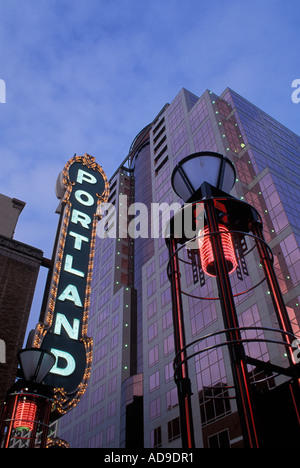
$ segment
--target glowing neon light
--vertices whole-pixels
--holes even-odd
[[[61,217],[54,260],[54,266],[47,309],[43,318],[43,323],[38,324],[33,345],[50,351],[56,356],[56,362],[45,379],[45,383],[55,388],[54,393],[55,406],[57,411],[63,414],[75,407],[86,390],[91,371],[93,341],[87,335],[94,253],[95,247],[96,228],[100,215],[101,204],[106,203],[109,192],[109,185],[106,176],[101,167],[95,162],[95,158],[87,154],[83,156],[75,156],[68,161],[58,181],[57,190],[58,195],[61,200],[60,205]]]
[[[92,206],[95,202],[94,198],[87,192],[82,190],[77,190],[75,193],[75,197],[78,202],[86,206]]]
[[[37,406],[35,402],[24,401],[20,401],[17,407],[15,420],[14,425],[14,429],[20,430],[20,431],[24,430],[31,431],[33,430],[37,411]]]
[[[199,232],[199,236],[198,241],[199,247],[202,266],[204,272],[209,276],[217,277],[215,261],[211,239],[208,227],[203,228],[205,229]],[[230,232],[228,230],[225,226],[220,224],[219,228],[223,250],[228,271],[229,274],[233,273],[237,267],[237,262]]]
[[[71,325],[67,319],[64,314],[57,313],[56,318],[54,332],[54,334],[60,335],[62,327],[63,327],[67,334],[70,339],[77,340],[79,335],[80,320],[76,319],[73,320],[73,326],[71,326]]]
[[[63,292],[58,298],[58,300],[63,302],[66,300],[68,300],[74,302],[75,305],[79,307],[82,307],[82,302],[81,300],[77,289],[76,286],[69,284]]]
[[[76,364],[75,360],[72,355],[66,352],[52,348],[51,349],[51,353],[55,354],[56,359],[56,363],[55,364],[51,370],[52,373],[55,374],[65,377],[72,375],[76,368]],[[60,367],[58,363],[60,359],[67,363],[64,367]]]
[[[82,272],[78,270],[73,268],[73,256],[68,254],[67,253],[66,257],[64,270],[67,272],[80,277],[84,277],[85,276],[84,272]]]

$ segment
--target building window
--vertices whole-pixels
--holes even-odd
[[[230,448],[230,444],[229,433],[228,429],[225,430],[208,438],[208,444],[209,448]]]
[[[101,366],[95,369],[95,371],[93,371],[92,382],[93,385],[100,381],[102,378],[103,380],[106,375],[106,372],[107,364],[105,361]],[[65,420],[65,417],[62,419]]]
[[[161,431],[161,427],[158,427],[151,431],[151,447],[153,448],[157,448],[162,446],[162,440]]]
[[[166,157],[157,168],[155,171],[155,175],[157,178],[158,173],[162,170],[168,161],[169,159],[167,155]]]
[[[113,417],[114,415],[115,417],[116,411],[116,400],[114,400],[108,404],[107,417],[109,419]]]
[[[161,293],[161,307],[163,308],[168,304],[171,302],[171,289],[169,288],[167,289]]]
[[[194,108],[190,115],[190,116],[191,129],[193,133],[197,127],[201,124],[208,115],[208,111],[204,100],[203,100],[198,102],[198,103]]]
[[[114,424],[108,428],[107,431],[107,443],[108,445],[114,442],[115,438],[115,426]]]
[[[169,381],[173,380],[174,376],[173,360],[170,363],[165,366],[165,382],[169,382]]]
[[[164,356],[166,356],[170,354],[172,352],[174,352],[175,346],[174,339],[174,335],[172,334],[165,338],[163,342],[164,350]]]
[[[300,338],[300,329],[299,322],[295,314],[295,310],[291,307],[287,306],[287,310],[291,323],[293,330],[293,332],[298,339]]]
[[[179,417],[176,418],[168,422],[168,442],[170,442],[180,437],[181,435],[180,426],[180,422]]]
[[[118,345],[118,338],[119,334],[118,332],[112,336],[111,339],[111,350],[115,349]]]
[[[147,311],[148,319],[151,319],[157,312],[157,308],[156,299],[153,299],[155,300],[150,303],[149,303],[147,307]]]
[[[89,429],[92,430],[96,427],[101,425],[103,422],[105,418],[105,411],[104,407],[102,408],[91,415],[89,421]]]
[[[168,280],[167,269],[164,269],[160,274],[160,287],[163,287],[165,283],[166,284]]]
[[[98,362],[105,357],[108,353],[108,343],[106,342],[94,353],[93,362],[94,364]]]
[[[117,353],[111,357],[110,360],[110,372],[111,372],[117,368],[118,364],[118,353]]]
[[[155,272],[155,263],[153,260],[150,265],[147,268],[147,279],[149,279]]]
[[[103,309],[102,310],[99,314],[97,318],[97,326],[100,326],[110,315],[110,306],[108,306]]]
[[[195,151],[203,151],[207,150],[212,151],[217,151],[217,146],[214,134],[211,125],[210,121],[208,121],[203,124],[203,126],[195,133],[194,138]]]
[[[170,410],[177,406],[178,406],[179,402],[178,401],[178,391],[176,387],[171,390],[172,391],[167,392],[166,396],[166,400],[167,410]]]
[[[101,432],[97,434],[96,435],[89,439],[89,448],[102,448],[103,444],[103,432]]]
[[[199,303],[199,301],[192,297],[189,297],[188,300],[190,315],[192,331],[193,337],[203,330],[211,324],[217,320],[217,314],[216,307],[215,303],[211,301],[205,306]]]
[[[253,341],[245,344],[245,350],[248,355],[254,358],[267,362],[270,360],[267,344],[263,341],[265,337],[263,330],[257,330],[248,330],[242,331],[242,338],[245,339],[253,340],[257,339],[257,342]],[[262,327],[262,323],[260,317],[259,310],[257,304],[256,304],[244,311],[240,316],[240,325],[246,327]]]
[[[84,445],[85,436],[86,432],[86,421],[83,421],[74,427],[73,436],[73,444],[74,448],[78,448]]]
[[[112,305],[112,312],[113,312],[119,307],[120,303],[120,296],[118,296],[113,300]],[[108,303],[108,300],[107,301]]]
[[[149,379],[149,383],[150,391],[151,392],[159,388],[160,382],[159,375],[159,371],[158,371],[151,375],[150,375]]]
[[[160,254],[159,259],[159,263],[160,267],[164,266],[165,267],[167,266],[169,259],[169,253],[167,249],[166,249]]]
[[[148,342],[150,342],[155,339],[158,335],[158,325],[157,321],[148,327]]]
[[[157,363],[159,359],[159,354],[158,356],[159,349],[157,344],[156,346],[149,350],[149,367],[150,367]]]
[[[117,389],[117,376],[114,377],[109,380],[108,387],[108,395],[110,395],[114,393]]]
[[[174,101],[173,105],[169,111],[168,113],[169,121],[169,129],[170,133],[173,133],[174,131],[182,121],[184,118],[184,114],[182,105],[180,101],[178,102]]]
[[[152,420],[159,417],[161,414],[161,401],[159,396],[158,398],[150,402],[150,419]]]
[[[173,154],[176,154],[186,142],[188,138],[187,131],[185,123],[183,123],[173,135],[171,138],[171,142]]]
[[[111,321],[111,331],[115,330],[118,327],[119,323],[119,314],[117,314]]]
[[[91,407],[93,407],[97,404],[101,402],[105,399],[105,390],[106,386],[104,383],[103,385],[92,393],[91,398]]]
[[[226,387],[226,383],[222,382],[210,387],[206,387],[201,391],[199,393],[199,400],[201,416],[201,421],[203,426],[224,417],[226,415],[231,413],[229,395],[228,391]]]
[[[168,328],[172,326],[173,322],[173,317],[172,310],[167,311],[162,317],[162,325],[163,331],[167,330]]]
[[[148,299],[152,296],[153,296],[156,291],[156,283],[155,279],[153,280],[148,284],[147,289],[147,299]]]
[[[101,342],[108,336],[109,332],[109,325],[107,324],[99,330],[96,334],[94,341],[95,346],[96,345],[100,342]]]

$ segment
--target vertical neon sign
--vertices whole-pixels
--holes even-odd
[[[96,230],[96,226],[100,216],[100,206],[107,201],[109,190],[109,185],[105,174],[93,157],[86,154],[85,156],[74,156],[66,165],[62,173],[62,180],[64,188],[64,194],[61,201],[63,208],[57,244],[54,268],[46,315],[43,323],[38,324],[36,332],[34,345],[52,352],[56,358],[56,362],[44,383],[55,387],[55,401],[57,410],[63,414],[73,408],[85,392],[90,374],[92,359],[92,339],[87,336],[87,331]]]

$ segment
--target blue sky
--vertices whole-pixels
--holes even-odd
[[[42,249],[47,257],[51,255],[58,218],[55,214],[57,203],[54,190],[57,176],[68,159],[75,154],[93,154],[110,177],[127,154],[132,140],[143,127],[151,122],[166,102],[171,102],[183,86],[199,96],[207,89],[220,93],[227,87],[232,88],[295,132],[300,134],[300,104],[294,104],[291,99],[293,80],[300,79],[300,37],[299,33],[300,15],[299,0],[104,0],[0,0],[0,78],[6,82],[6,104],[0,104],[0,193],[23,200],[27,204],[20,218],[14,238]],[[33,317],[39,314],[40,297],[38,292],[33,308]]]

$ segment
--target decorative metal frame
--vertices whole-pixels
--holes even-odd
[[[191,254],[189,258],[191,262],[178,257],[182,249],[189,248],[189,244],[197,238],[187,239],[184,235],[176,238],[176,214],[171,221],[169,231],[169,236],[166,240],[169,250],[169,260],[167,271],[171,285],[173,309],[173,317],[175,346],[174,375],[178,390],[183,448],[194,448],[195,444],[191,400],[192,391],[188,371],[188,361],[199,354],[210,349],[224,346],[228,347],[234,385],[236,393],[235,397],[237,404],[245,447],[252,448],[258,448],[260,444],[252,392],[251,388],[256,382],[251,382],[246,368],[248,364],[289,377],[293,383],[290,387],[296,415],[300,425],[299,402],[299,369],[295,366],[292,343],[296,338],[294,334],[273,267],[273,253],[263,238],[261,216],[252,206],[226,194],[218,192],[206,183],[207,196],[198,201],[191,201],[195,214],[197,205],[203,205],[209,231],[206,235],[210,237],[218,270],[216,277],[218,287],[219,297],[198,297],[182,290],[181,282],[180,263],[190,264],[195,269],[199,267],[197,255]],[[250,250],[257,249],[264,274],[264,278],[247,290],[234,295],[230,282],[221,241],[222,232],[218,229],[219,221],[223,223],[226,218],[225,223],[231,235],[240,236],[251,236],[255,245]],[[198,339],[189,344],[185,343],[184,314],[182,295],[198,299],[220,301],[224,325],[224,329]],[[280,328],[274,329],[263,327],[240,327],[235,305],[234,298],[253,290],[265,281],[267,282],[278,322]],[[248,357],[245,352],[244,343],[261,342],[274,343],[285,346],[289,365],[288,369]],[[188,355],[190,347],[197,344],[206,338],[225,333],[226,340],[219,344],[207,347],[199,352]],[[281,334],[281,340],[275,339],[256,339],[242,338],[241,332],[250,329],[263,330]],[[193,272],[195,280],[197,274],[202,286],[204,279],[200,268],[198,272]],[[239,275],[243,271],[247,274],[246,263],[241,262]],[[193,222],[194,230],[197,231],[197,219],[194,215]]]
[[[13,447],[13,442],[22,441],[22,448],[44,448],[46,444],[49,428],[49,424],[52,405],[52,392],[43,385],[37,385],[31,386],[27,382],[27,387],[23,389],[24,382],[20,381],[12,388],[3,407],[1,420],[0,431],[1,440],[0,441],[0,448],[8,449]],[[34,421],[30,421],[33,427],[31,431],[21,431],[13,427],[16,421],[18,404],[25,399],[35,403],[37,407],[37,410]]]

